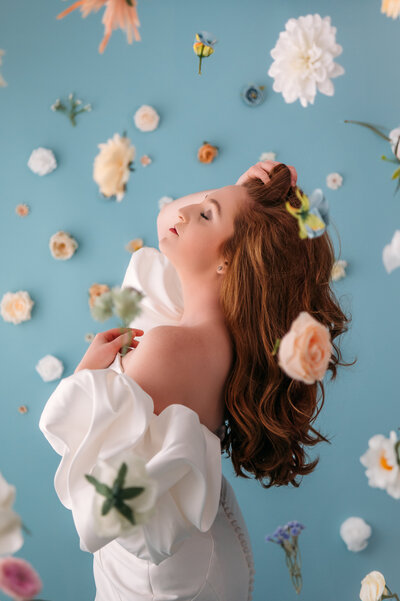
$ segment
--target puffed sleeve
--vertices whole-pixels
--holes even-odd
[[[85,369],[61,380],[48,400],[40,417],[39,428],[53,448],[61,457],[54,479],[55,490],[62,504],[71,511],[82,550],[93,553],[115,539],[130,552],[142,559],[147,559],[157,564],[176,552],[182,542],[194,532],[209,530],[218,512],[222,474],[220,439],[201,423],[196,412],[180,404],[170,404],[158,415],[154,414],[154,401],[131,377],[108,368],[97,370]],[[94,486],[84,476],[93,473],[101,460],[118,466],[120,457],[126,458],[132,452],[144,459],[148,477],[156,482],[155,512],[147,522],[132,526],[114,535],[99,536],[93,516]]]

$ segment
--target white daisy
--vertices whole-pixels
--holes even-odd
[[[328,188],[335,190],[342,186],[343,178],[338,172],[334,172],[327,175],[326,180],[326,184]]]

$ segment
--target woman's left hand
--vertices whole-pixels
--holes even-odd
[[[260,161],[253,165],[244,173],[240,176],[235,185],[241,185],[245,183],[249,178],[260,178],[266,185],[270,180],[269,172],[277,165],[281,163],[277,161],[266,160]],[[294,166],[286,165],[289,169],[291,173],[291,184],[293,188],[297,182],[297,174],[296,170]]]
[[[134,348],[139,344],[139,341],[134,340],[134,336],[140,336],[144,334],[143,330],[134,328],[126,328],[118,327],[96,334],[88,349],[74,372],[75,373],[83,369],[100,369],[107,368],[114,360],[117,354],[125,344]]]

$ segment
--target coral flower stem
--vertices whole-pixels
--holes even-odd
[[[85,0],[79,0],[73,4],[65,10],[59,14],[58,14],[56,18],[59,19],[63,18],[65,16],[77,8],[84,3]]]

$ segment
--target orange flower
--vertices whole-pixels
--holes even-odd
[[[400,1],[398,0],[382,0],[381,11],[381,12],[394,19],[398,17],[400,14]]]
[[[140,159],[140,161],[143,166],[147,166],[148,165],[152,162],[151,158],[147,155],[143,155]]]
[[[29,212],[29,208],[27,204],[18,204],[15,210],[17,214],[18,215],[22,217],[26,216]]]
[[[212,145],[205,141],[198,151],[198,160],[203,163],[208,163],[212,162],[217,155],[218,153],[218,147]]]
[[[137,13],[137,0],[79,0],[64,11],[57,15],[57,19],[61,19],[79,6],[84,19],[92,11],[96,12],[105,5],[105,11],[103,15],[102,22],[105,27],[105,31],[103,39],[99,47],[99,52],[102,53],[105,49],[113,30],[118,28],[125,29],[129,45],[132,43],[134,34],[136,42],[141,40],[138,29],[140,22]]]
[[[97,284],[97,283],[92,285],[89,289],[89,307],[93,307],[95,300],[96,297],[110,290],[109,286],[104,284]]]

